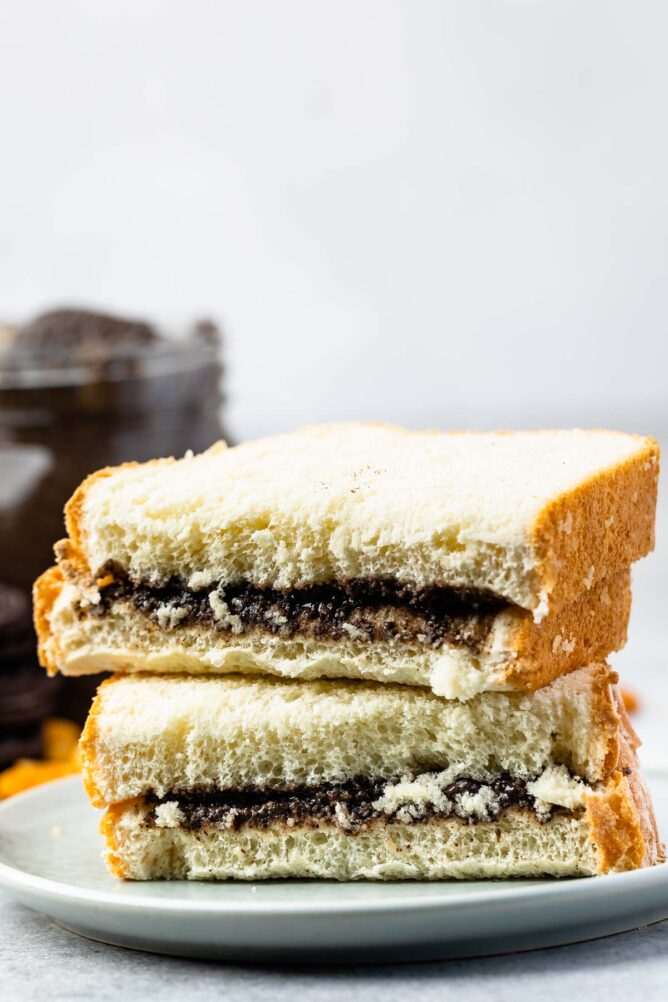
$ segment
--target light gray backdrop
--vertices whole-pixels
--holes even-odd
[[[211,311],[228,325],[231,422],[238,437],[334,416],[384,417],[416,425],[468,426],[600,423],[661,433],[668,420],[665,402],[668,311],[668,143],[666,125],[668,7],[660,2],[447,2],[443,0],[243,0],[58,0],[4,0],[0,14],[0,315],[19,316],[55,301],[73,299],[170,317]]]
[[[11,320],[55,302],[81,301],[175,319],[203,311],[223,320],[227,332],[230,427],[239,438],[322,419],[363,416],[440,427],[607,425],[668,437],[666,370],[668,363],[668,133],[666,125],[668,7],[665,3],[579,0],[498,2],[428,0],[103,0],[5,0],[0,7],[0,313]],[[619,661],[630,674],[666,667],[664,617],[668,556],[660,537],[659,555],[639,568],[632,643]]]

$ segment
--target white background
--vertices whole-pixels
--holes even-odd
[[[462,427],[606,425],[668,437],[665,376],[668,363],[668,58],[668,5],[662,2],[375,0],[58,0],[4,0],[0,8],[0,314],[19,319],[43,307],[70,301],[171,318],[210,313],[224,323],[227,337],[229,425],[237,438],[336,417],[384,418],[416,426]],[[664,645],[647,639],[663,622],[668,558],[659,556],[637,571],[638,606],[630,649],[621,657],[664,668]]]

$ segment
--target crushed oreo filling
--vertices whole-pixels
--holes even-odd
[[[528,782],[503,775],[487,781],[459,778],[443,785],[433,799],[392,800],[393,784],[383,779],[376,780],[360,776],[341,783],[326,783],[283,790],[264,788],[207,791],[199,790],[178,791],[161,798],[151,795],[147,797],[148,812],[144,821],[148,826],[176,827],[194,831],[211,826],[237,830],[245,826],[263,828],[280,821],[288,827],[318,827],[322,824],[333,824],[351,834],[361,831],[374,822],[412,824],[436,818],[457,817],[470,824],[482,821],[493,821],[510,808],[532,810],[541,822],[547,821],[555,813],[563,812],[563,808],[552,806],[549,810],[526,791]],[[438,778],[438,773],[427,774],[427,778]],[[411,782],[405,778],[397,784]]]
[[[158,588],[135,583],[115,574],[113,582],[102,588],[100,605],[88,607],[88,613],[102,615],[117,601],[128,601],[163,629],[176,629],[183,625],[200,624],[222,631],[241,634],[256,628],[287,639],[297,636],[319,640],[349,640],[418,643],[436,648],[445,642],[466,647],[475,653],[481,649],[491,629],[494,618],[509,603],[489,592],[445,587],[413,589],[391,580],[351,580],[343,583],[321,584],[285,591],[243,583],[193,591],[178,580]]]

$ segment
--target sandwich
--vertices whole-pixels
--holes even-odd
[[[55,546],[57,563],[35,583],[35,618],[41,662],[51,674],[115,673],[99,690],[80,741],[84,782],[92,803],[101,808],[109,869],[124,879],[430,879],[592,875],[650,866],[664,859],[652,808],[636,759],[638,740],[622,707],[607,656],[625,643],[631,600],[630,565],[653,549],[659,455],[654,440],[615,432],[415,433],[388,426],[351,423],[311,428],[228,449],[220,443],[201,455],[107,468],[86,478],[65,508],[67,537]]]
[[[483,433],[414,433],[387,426],[346,423],[312,428],[231,448],[218,444],[202,455],[102,470],[83,482],[65,509],[68,538],[56,546],[58,564],[44,574],[35,587],[35,614],[42,661],[49,671],[75,675],[110,670],[123,673],[254,674],[297,679],[338,678],[422,686],[443,697],[465,699],[490,690],[535,690],[568,672],[603,659],[624,645],[630,606],[630,565],[653,548],[659,448],[652,439],[606,431]]]
[[[648,866],[663,858],[653,814],[635,755],[637,741],[616,692],[616,676],[604,665],[593,665],[564,676],[535,693],[486,692],[466,702],[440,699],[427,689],[379,683],[316,680],[308,682],[250,677],[118,676],[102,684],[85,728],[81,745],[85,784],[93,804],[105,809],[102,825],[111,872],[125,879],[257,879],[288,877],[346,880],[481,878],[590,875]]]

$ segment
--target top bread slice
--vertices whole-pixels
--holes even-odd
[[[392,579],[410,587],[449,586],[487,590],[533,612],[536,620],[572,601],[595,584],[648,553],[653,547],[659,449],[653,439],[602,430],[471,433],[408,432],[396,427],[359,423],[344,423],[312,427],[230,448],[220,443],[201,455],[104,469],[87,478],[65,508],[70,552],[94,578],[112,567],[138,583],[157,585],[176,578],[191,588],[242,581],[285,589],[321,582],[376,578]]]

